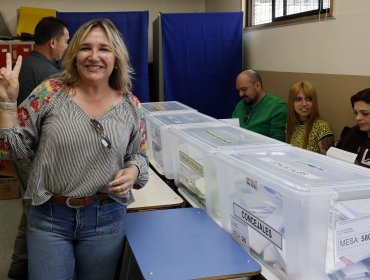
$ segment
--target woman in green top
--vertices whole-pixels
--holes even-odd
[[[289,92],[288,109],[288,115],[286,129],[286,142],[292,145],[318,153],[325,154],[330,147],[334,145],[334,135],[328,123],[321,119],[319,112],[317,96],[315,88],[311,83],[304,81],[296,83],[292,86]]]

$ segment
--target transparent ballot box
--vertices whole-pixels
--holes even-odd
[[[171,128],[169,133],[173,139],[171,139],[174,159],[174,164],[173,168],[175,184],[180,188],[184,189],[194,196],[206,210],[209,215],[215,220],[220,217],[216,180],[216,176],[206,176],[207,173],[216,174],[211,170],[214,168],[213,163],[207,160],[208,154],[221,149],[238,149],[243,146],[258,145],[287,145],[284,143],[250,131],[245,129],[230,125],[220,122],[220,123],[208,125],[209,126],[194,127],[187,125]]]
[[[172,127],[191,123],[196,124],[219,122],[218,120],[196,111],[167,111],[169,112],[154,113],[145,116],[148,141],[148,157],[150,162],[159,173],[169,179],[174,179],[173,170],[173,161],[172,150],[171,146],[174,144],[169,139],[167,131]]]
[[[218,175],[217,183],[221,205],[221,214],[222,226],[233,235],[245,249],[249,251],[281,279],[297,280],[330,279],[370,279],[370,170],[366,168],[334,159],[298,148],[288,146],[274,147],[260,146],[237,151],[220,151],[211,155]]]
[[[186,110],[197,111],[197,110],[177,101],[163,101],[161,102],[151,102],[141,103],[143,109],[144,115],[150,114],[158,112],[166,112],[175,111]]]

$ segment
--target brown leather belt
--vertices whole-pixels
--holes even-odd
[[[78,208],[87,206],[92,204],[96,202],[97,201],[101,201],[110,199],[108,195],[104,193],[98,193],[95,195],[87,197],[73,198],[68,198],[61,195],[55,194],[53,194],[49,201],[55,203],[59,204],[66,205],[72,208]]]

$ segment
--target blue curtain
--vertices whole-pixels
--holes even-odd
[[[197,109],[201,112],[216,118],[230,118],[235,105],[240,100],[235,88],[235,78],[242,69],[242,12],[230,12],[228,13],[181,13],[161,14],[163,56],[165,101],[175,100]]]
[[[57,18],[59,18],[66,22],[69,28],[70,36],[71,38],[80,25],[91,19],[98,18],[108,18],[114,23],[121,33],[128,49],[131,64],[135,72],[133,83],[133,94],[138,97],[141,102],[149,102],[149,91],[148,68],[148,25],[149,11],[145,11],[141,12],[57,12]]]

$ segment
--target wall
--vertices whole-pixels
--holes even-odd
[[[166,13],[185,12],[205,12],[205,0],[178,0],[174,1],[170,0],[106,0],[46,0],[14,0],[10,1],[0,0],[1,2],[0,10],[12,34],[16,34],[17,13],[17,9],[21,6],[43,8],[54,9],[61,12],[91,12],[102,11],[106,12],[113,11],[149,11],[149,29],[148,33],[149,47],[148,54],[149,60],[151,63],[153,58],[152,43],[152,24],[153,22],[160,12]]]
[[[209,12],[230,12],[241,11],[241,0],[206,0],[206,11]]]
[[[354,119],[349,100],[350,96],[362,89],[370,86],[370,69],[368,59],[370,55],[370,31],[368,27],[370,23],[370,1],[366,0],[345,1],[341,0],[334,0],[334,19],[327,19],[323,16],[320,21],[292,25],[245,31],[243,39],[245,58],[244,64],[246,68],[254,69],[261,72],[264,83],[266,89],[287,100],[288,90],[293,83],[302,80],[308,80],[315,84],[319,95],[320,112],[333,128],[337,138],[344,125],[354,125]]]

